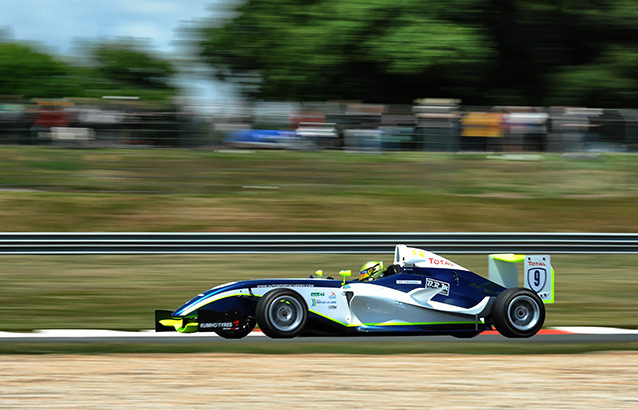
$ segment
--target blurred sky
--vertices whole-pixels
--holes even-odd
[[[0,28],[9,30],[10,36],[14,39],[41,42],[54,49],[49,51],[64,54],[70,52],[76,38],[88,40],[124,36],[147,38],[155,49],[169,52],[174,50],[174,41],[177,37],[175,30],[182,22],[210,16],[206,6],[214,1],[208,0],[0,0]]]

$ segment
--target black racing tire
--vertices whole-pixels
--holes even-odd
[[[232,329],[227,330],[221,329],[216,329],[215,333],[221,337],[227,339],[240,339],[246,336],[252,332],[256,325],[256,321],[255,318],[246,316],[241,319],[236,329]]]
[[[451,334],[453,337],[461,339],[467,339],[472,338],[476,336],[482,332],[479,331],[472,331],[468,332],[456,332]]]
[[[525,288],[512,288],[504,291],[498,295],[492,307],[491,318],[493,324],[498,332],[504,336],[510,338],[527,338],[536,334],[542,327],[544,323],[546,313],[544,304],[538,295],[534,292]]]
[[[272,338],[293,338],[299,335],[303,330],[307,320],[308,314],[308,309],[306,304],[302,297],[295,291],[288,289],[275,289],[265,294],[258,303],[256,309],[257,322],[263,333]]]

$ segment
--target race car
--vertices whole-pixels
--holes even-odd
[[[347,280],[351,271],[341,271],[342,279],[324,278],[320,273],[315,277],[300,279],[262,279],[231,282],[214,287],[199,294],[175,310],[155,310],[155,331],[202,332],[214,332],[225,338],[241,338],[249,334],[257,325],[264,334],[272,338],[289,338],[312,335],[337,336],[372,335],[450,335],[463,338],[472,337],[494,326],[504,337],[525,338],[535,335],[543,325],[545,317],[544,303],[536,292],[528,288],[514,287],[508,288],[481,276],[437,254],[421,249],[396,245],[393,264],[377,279],[371,281]]]

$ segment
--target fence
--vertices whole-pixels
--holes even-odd
[[[0,254],[7,255],[142,254],[244,254],[289,253],[356,254],[392,253],[396,244],[400,243],[445,254],[533,253],[588,254],[638,254],[638,234],[587,233],[372,233],[358,232],[354,233],[5,233],[0,235]]]
[[[328,149],[450,151],[467,150],[556,152],[609,151],[638,152],[638,110],[555,107],[481,107],[463,106],[452,100],[426,100],[411,105],[384,105],[336,103],[279,103],[269,102],[228,105],[207,114],[194,112],[187,106],[176,106],[161,110],[135,105],[91,105],[80,102],[36,111],[25,104],[0,105],[0,143],[72,145],[104,147],[130,145],[181,147],[221,146],[227,144],[290,149]],[[269,133],[262,130],[289,130],[289,134]]]

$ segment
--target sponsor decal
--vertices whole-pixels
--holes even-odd
[[[330,304],[329,309],[337,309],[337,306],[335,305],[331,305]]]
[[[314,287],[314,284],[270,284],[268,285],[258,285],[257,288],[273,288],[292,287]]]
[[[233,330],[238,326],[239,322],[240,321],[235,321],[233,322],[209,322],[201,323],[200,322],[199,327],[204,329],[208,328],[217,329],[223,328],[224,329],[229,329]]]
[[[425,253],[422,250],[414,249],[412,251],[412,256],[418,256],[425,260],[426,259],[428,260],[430,264],[435,265],[444,265],[453,267],[457,265],[456,264],[445,259],[441,259],[433,257],[426,257]]]
[[[546,268],[533,268],[528,270],[527,275],[527,283],[531,289],[538,293],[540,293],[545,287],[548,277]]]
[[[450,284],[446,282],[440,281],[433,279],[427,278],[426,281],[426,288],[434,289],[438,289],[440,291],[437,293],[447,296],[449,295]]]
[[[396,280],[396,284],[415,285],[421,285],[423,281],[419,280]]]
[[[333,292],[331,292],[330,296],[329,294],[329,299],[336,299],[336,294]]]
[[[454,263],[444,259],[439,259],[430,257],[428,258],[427,258],[432,265],[442,265],[449,266],[453,267],[457,265]]]
[[[323,292],[311,292],[310,295],[312,297],[321,297],[325,296],[325,293]]]
[[[548,266],[543,262],[538,262],[530,261],[528,262],[529,266]]]
[[[335,300],[331,300],[325,301],[327,300],[321,300],[314,298],[312,298],[311,301],[311,305],[312,307],[316,307],[318,305],[336,305],[337,301]]]

